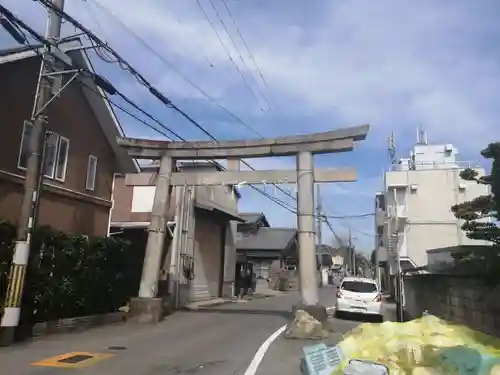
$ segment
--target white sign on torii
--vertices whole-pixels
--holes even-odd
[[[142,299],[155,297],[165,234],[165,214],[168,210],[170,186],[181,186],[226,185],[242,183],[257,184],[264,182],[271,184],[285,183],[297,183],[299,255],[300,262],[299,273],[302,303],[307,306],[318,305],[318,288],[316,280],[315,229],[314,220],[314,182],[347,182],[356,181],[356,174],[354,169],[322,169],[314,168],[313,154],[320,154],[353,151],[355,141],[365,140],[370,125],[357,126],[328,132],[304,135],[254,140],[224,141],[195,141],[189,142],[148,140],[128,138],[118,138],[118,144],[127,150],[129,156],[140,159],[161,159],[159,173],[148,173],[126,174],[125,185],[146,186],[156,183],[156,187],[139,295]],[[239,167],[240,159],[297,155],[297,170],[241,171]],[[202,172],[197,173],[183,172],[174,172],[175,160],[199,160],[202,159],[228,159],[228,171]]]

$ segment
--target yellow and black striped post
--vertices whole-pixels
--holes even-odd
[[[23,288],[25,277],[27,265],[23,264],[12,264],[10,269],[8,285],[7,291],[4,304],[4,309],[11,308],[20,308]]]
[[[10,345],[14,340],[15,328],[19,325],[21,309],[21,303],[26,273],[28,262],[30,245],[29,240],[30,236],[28,236],[28,241],[17,241],[9,274],[7,292],[5,297],[2,318],[0,324],[0,346]]]

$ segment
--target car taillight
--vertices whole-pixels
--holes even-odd
[[[381,294],[378,294],[374,299],[373,301],[376,302],[380,302],[382,298],[381,299]]]

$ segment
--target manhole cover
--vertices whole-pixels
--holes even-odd
[[[63,363],[71,363],[69,364],[77,363],[93,358],[93,356],[87,355],[74,355],[60,360],[56,362]]]
[[[112,346],[108,347],[108,350],[112,350],[117,351],[126,350],[127,348],[123,346]]]

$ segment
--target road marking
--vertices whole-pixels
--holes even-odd
[[[89,366],[109,358],[114,357],[113,354],[98,353],[78,352],[70,352],[58,356],[47,358],[37,362],[30,364],[33,366],[49,367],[68,368],[81,368]]]
[[[243,375],[255,375],[257,371],[260,364],[273,341],[277,339],[286,329],[287,325],[284,325],[267,338],[259,348],[253,358],[250,364]]]

